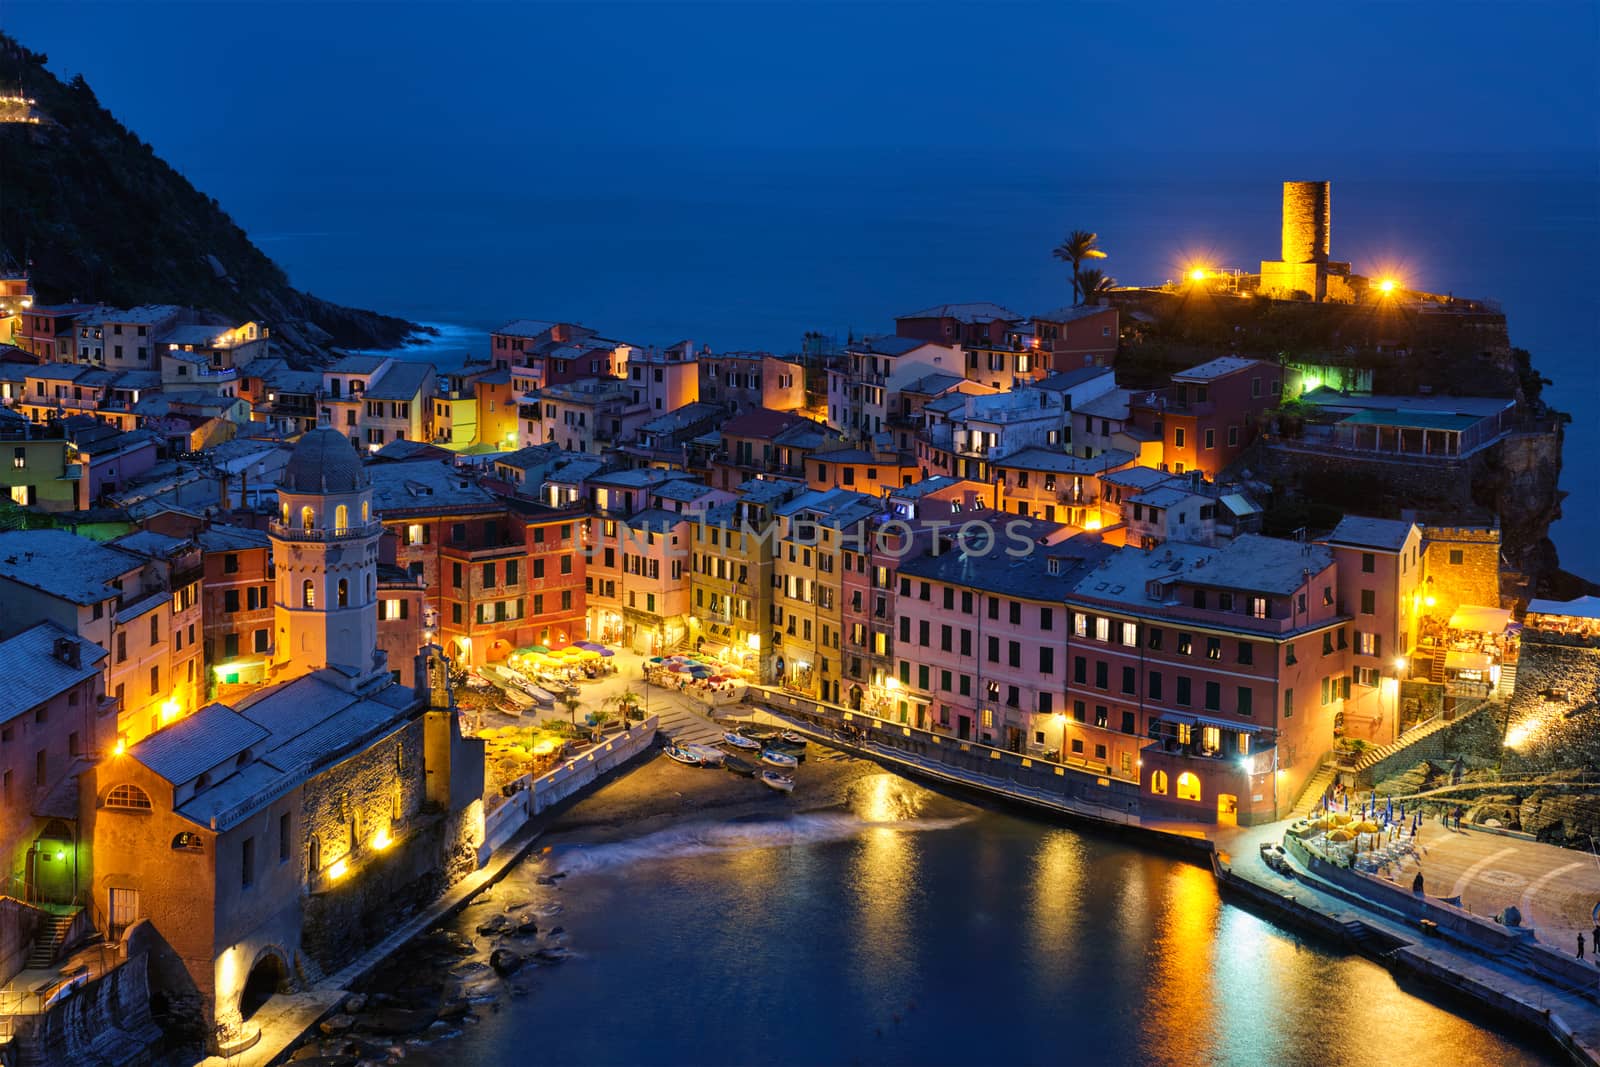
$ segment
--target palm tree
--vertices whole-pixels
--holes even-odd
[[[1106,275],[1098,268],[1091,267],[1083,270],[1078,277],[1078,286],[1081,291],[1079,303],[1088,304],[1097,296],[1108,291],[1114,287],[1116,283],[1114,279]]]
[[[641,697],[629,688],[603,701],[603,706],[615,708],[625,723],[641,703]]]
[[[598,710],[589,717],[593,720],[592,733],[592,739],[598,742],[601,738],[604,726],[608,722],[613,718],[610,712],[603,710]]]
[[[1053,250],[1053,254],[1057,259],[1071,264],[1074,299],[1075,303],[1081,303],[1080,268],[1084,260],[1106,258],[1106,253],[1097,247],[1098,234],[1089,231],[1073,230],[1063,242]]]
[[[576,728],[576,712],[581,706],[582,702],[576,695],[568,695],[561,698],[561,703],[569,713],[574,728]]]

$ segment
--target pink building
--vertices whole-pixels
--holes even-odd
[[[116,734],[116,703],[104,698],[103,666],[108,652],[50,622],[42,622],[0,643],[0,657],[11,673],[0,703],[0,845],[7,859],[8,895],[36,904],[72,904],[87,884],[88,849],[79,849],[77,773],[112,748]]]
[[[1338,568],[1331,548],[1245,534],[1218,549],[1174,542],[1149,551],[1125,546],[1080,577],[1070,596],[1067,755],[1110,777],[1141,781],[1143,810],[1189,819],[1249,822],[1269,821],[1290,807],[1332,746],[1336,722],[1349,692],[1347,616],[1337,610]]]
[[[940,305],[896,317],[896,336],[945,345],[969,345],[979,347],[1001,346],[1007,343],[1008,336],[1023,317],[1005,307],[989,302]]]
[[[1072,531],[1057,524],[987,512],[1000,537],[989,552],[978,553],[982,541],[973,535],[964,546],[945,533],[928,553],[901,561],[896,580],[895,688],[905,692],[910,724],[1018,752],[1047,750],[1052,740],[1044,729],[1065,706],[1065,597],[1086,566],[1109,552],[1096,538],[1065,540]]]

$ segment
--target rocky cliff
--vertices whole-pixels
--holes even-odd
[[[0,266],[29,269],[40,301],[93,300],[124,307],[153,302],[182,304],[216,312],[233,320],[258,319],[269,323],[281,345],[304,361],[316,361],[325,345],[388,348],[418,328],[396,317],[341,306],[293,288],[282,270],[254,244],[213,199],[200,192],[101,105],[81,75],[64,84],[45,68],[46,58],[0,34],[0,86],[16,87],[35,100],[34,121],[0,121]]]

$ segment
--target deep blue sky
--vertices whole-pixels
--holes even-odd
[[[104,100],[162,152],[184,162],[210,152],[264,152],[310,169],[323,154],[383,143],[388,166],[405,167],[436,153],[465,168],[508,158],[527,165],[620,166],[660,160],[570,157],[574,150],[793,148],[959,147],[993,153],[993,166],[1026,166],[1039,149],[1175,153],[1498,151],[1592,150],[1596,142],[1597,7],[1594,2],[1310,4],[1118,3],[1087,4],[515,3],[292,3],[6,0],[3,25],[30,47],[47,52],[58,75],[85,71]]]

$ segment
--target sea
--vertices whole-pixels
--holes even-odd
[[[1471,1007],[1403,986],[1379,965],[1295,934],[1220,900],[1211,871],[1107,838],[981,809],[882,772],[863,778],[845,809],[675,825],[636,837],[589,844],[556,833],[548,851],[516,868],[494,891],[496,901],[530,901],[573,953],[565,962],[474,983],[476,1017],[452,1037],[407,1045],[405,1063],[441,1067],[470,1064],[1001,1064],[1366,1067],[1395,1064],[1501,1067],[1560,1061],[1542,1036],[1496,1029]],[[489,911],[469,909],[454,922],[467,936]],[[555,888],[536,881],[563,874]]]
[[[1191,264],[1249,269],[1278,253],[1281,180],[1314,176],[1332,181],[1332,253],[1362,272],[1390,274],[1414,288],[1496,300],[1507,313],[1513,343],[1531,351],[1553,405],[1570,413],[1562,487],[1569,495],[1552,533],[1565,568],[1600,581],[1600,483],[1585,459],[1600,452],[1600,364],[1600,185],[1589,157],[1425,156],[1396,163],[1365,160],[1341,166],[1262,154],[1243,159],[1152,156],[1094,161],[1032,153],[1013,159],[913,152],[824,155],[767,151],[645,159],[628,166],[467,166],[454,155],[423,156],[398,173],[364,157],[330,160],[305,187],[259,188],[218,159],[191,168],[201,188],[225,188],[230,210],[297,285],[328,298],[434,325],[440,333],[411,355],[448,365],[487,351],[487,330],[518,317],[581,322],[610,336],[650,345],[690,339],[719,348],[796,352],[808,330],[839,340],[893,330],[893,316],[944,302],[990,300],[1027,314],[1071,302],[1067,271],[1049,252],[1071,228],[1095,230],[1109,256],[1099,266],[1124,283],[1156,283],[1177,277]]]

